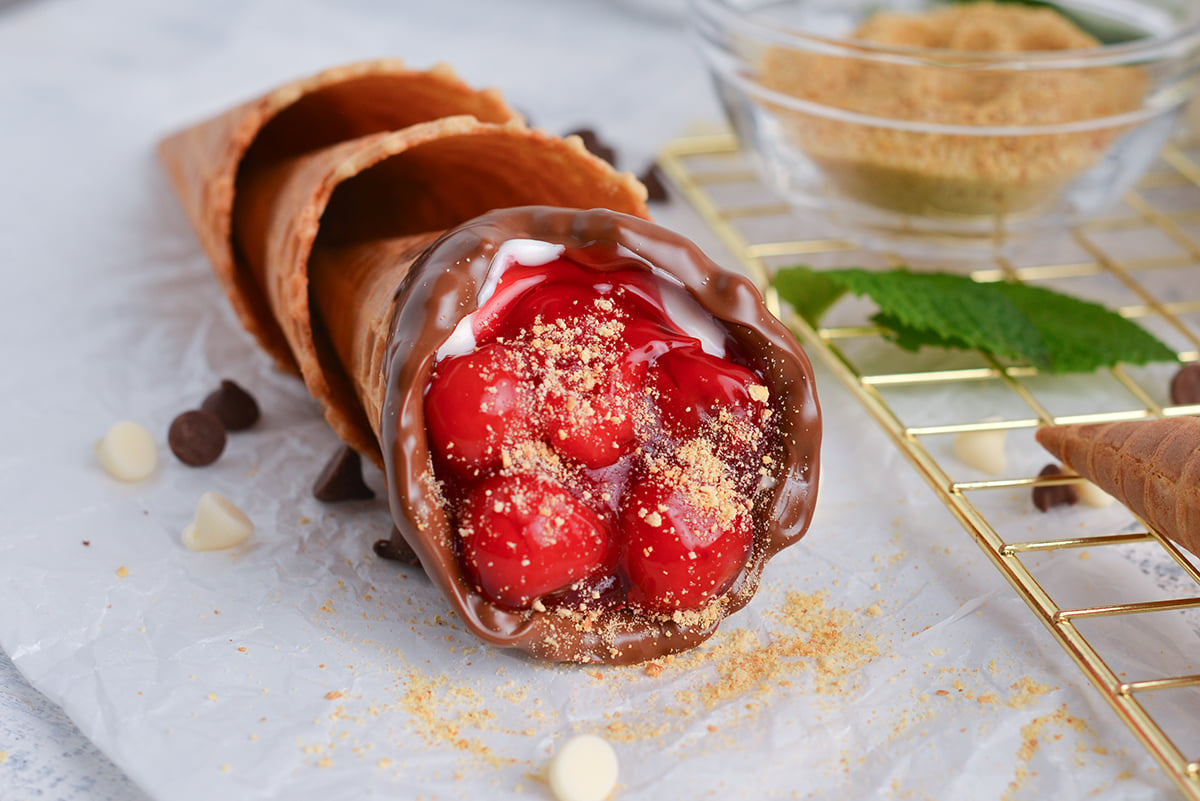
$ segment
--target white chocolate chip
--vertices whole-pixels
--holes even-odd
[[[561,746],[550,762],[547,775],[549,786],[557,801],[601,801],[609,797],[616,785],[618,773],[617,757],[609,742],[597,736],[586,734],[573,737]]]
[[[989,475],[999,475],[1005,472],[1007,465],[1005,450],[1007,429],[963,432],[955,436],[953,444],[954,455],[966,465]]]
[[[95,457],[102,469],[112,478],[127,482],[136,482],[148,478],[157,467],[157,445],[150,431],[139,423],[128,421],[114,423],[95,446]]]
[[[237,545],[246,540],[253,534],[254,526],[251,520],[229,500],[214,492],[205,492],[199,500],[194,520],[184,528],[182,535],[182,542],[188,549],[200,551],[226,549]]]
[[[1080,501],[1087,506],[1098,508],[1104,508],[1112,504],[1115,500],[1113,496],[1107,493],[1092,482],[1084,480],[1076,484]]]

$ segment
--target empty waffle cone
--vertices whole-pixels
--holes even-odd
[[[1037,433],[1037,441],[1072,469],[1118,499],[1153,528],[1196,554],[1200,554],[1200,418],[1181,417],[1174,418],[1094,424],[1043,427]]]
[[[414,258],[443,231],[492,209],[533,204],[577,208],[603,207],[647,217],[644,186],[587,152],[578,138],[561,139],[523,126],[492,93],[471,93],[446,70],[400,73],[392,61],[383,70],[389,101],[404,106],[401,85],[414,93],[409,115],[475,107],[508,122],[485,122],[472,115],[443,116],[395,130],[369,132],[387,121],[377,99],[352,98],[363,75],[382,81],[378,66],[351,68],[352,80],[335,70],[277,92],[165,140],[160,150],[179,194],[244,325],[279,362],[299,372],[336,433],[352,447],[382,464],[378,433],[383,396],[383,357],[395,293]],[[351,120],[318,137],[307,127],[319,114],[294,110],[297,104],[323,105],[323,114],[346,114]],[[301,98],[274,115],[275,127],[262,125],[263,105],[277,109],[280,95]],[[360,135],[338,142],[335,129]],[[270,138],[269,146],[254,138],[253,131]],[[364,114],[355,104],[364,103],[376,113]],[[284,123],[298,125],[293,137]],[[310,148],[313,140],[334,142]]]

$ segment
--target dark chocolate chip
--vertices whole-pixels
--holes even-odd
[[[393,527],[390,539],[382,539],[375,542],[373,548],[375,554],[381,558],[400,562],[415,566],[420,566],[420,561],[415,552],[409,544],[395,527]]]
[[[1172,402],[1177,405],[1188,405],[1200,403],[1200,362],[1193,362],[1184,366],[1176,373],[1171,382],[1170,389],[1170,394]]]
[[[210,412],[202,410],[191,410],[178,415],[171,424],[168,434],[168,443],[171,450],[183,463],[192,466],[205,466],[215,461],[223,452],[226,442],[226,431],[220,419]]]
[[[315,482],[313,493],[318,500],[331,503],[352,500],[364,500],[374,498],[376,494],[364,483],[360,455],[348,446],[342,445],[330,459]]]
[[[616,165],[616,150],[600,139],[594,129],[588,128],[582,128],[569,132],[566,136],[579,136],[587,150],[594,155],[614,166]]]
[[[661,171],[657,164],[651,164],[639,178],[642,184],[646,187],[648,194],[647,200],[650,202],[663,202],[669,200],[669,196],[666,185],[663,181]]]
[[[1033,504],[1044,513],[1054,506],[1063,505],[1075,505],[1079,500],[1079,492],[1077,486],[1070,484],[1052,485],[1034,486],[1032,493]],[[1063,475],[1061,468],[1055,464],[1048,464],[1039,472],[1039,477],[1046,477]]]
[[[227,431],[231,432],[244,430],[252,426],[259,420],[260,412],[256,400],[243,388],[232,380],[225,379],[221,381],[220,387],[205,398],[201,406],[202,410],[212,413],[221,421]]]

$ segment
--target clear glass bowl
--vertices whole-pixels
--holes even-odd
[[[1020,246],[1110,206],[1146,171],[1177,126],[1200,70],[1200,4],[1194,0],[1065,0],[1055,3],[975,3],[915,0],[689,0],[689,26],[714,78],[717,93],[744,149],[754,157],[765,180],[798,207],[824,214],[833,234],[902,253],[943,254],[956,248],[992,253]]]

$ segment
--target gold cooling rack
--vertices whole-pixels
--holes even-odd
[[[997,480],[956,480],[951,473],[962,471],[953,458],[943,458],[947,438],[967,431],[1000,430],[1029,436],[1040,424],[1093,422],[1200,413],[1200,406],[1172,406],[1166,388],[1174,369],[1118,368],[1081,379],[1038,375],[1034,368],[1001,364],[978,354],[963,365],[924,370],[920,358],[893,349],[868,322],[815,330],[793,314],[788,321],[810,352],[836,374],[879,422],[991,560],[1188,799],[1200,800],[1200,743],[1164,729],[1161,710],[1195,705],[1200,675],[1158,675],[1131,680],[1113,663],[1123,658],[1118,649],[1087,633],[1089,621],[1117,617],[1152,626],[1157,614],[1200,608],[1200,573],[1193,561],[1169,540],[1137,523],[1128,530],[1036,539],[1000,534],[989,516],[988,495],[1075,480],[1020,477]],[[1152,170],[1112,215],[1076,227],[1027,263],[1019,257],[997,257],[971,274],[979,280],[1015,279],[1071,292],[1084,287],[1098,300],[1149,328],[1176,349],[1184,362],[1200,359],[1200,144],[1180,140],[1167,147]],[[818,267],[900,263],[898,258],[856,249],[852,244],[828,238],[762,184],[731,134],[684,139],[670,144],[660,156],[660,167],[761,287],[776,267],[802,262]],[[1184,588],[1157,600],[1060,607],[1029,564],[1037,556],[1074,548],[1127,547],[1142,542]],[[1010,396],[1006,414],[983,422],[916,419],[938,404],[920,403],[921,393],[975,392],[982,387]],[[1101,409],[1087,408],[1090,381],[1104,381],[1106,394],[1128,399]],[[1029,502],[1030,518],[1049,520],[1053,515],[1038,516]],[[1073,398],[1074,408],[1063,408],[1065,398]]]

